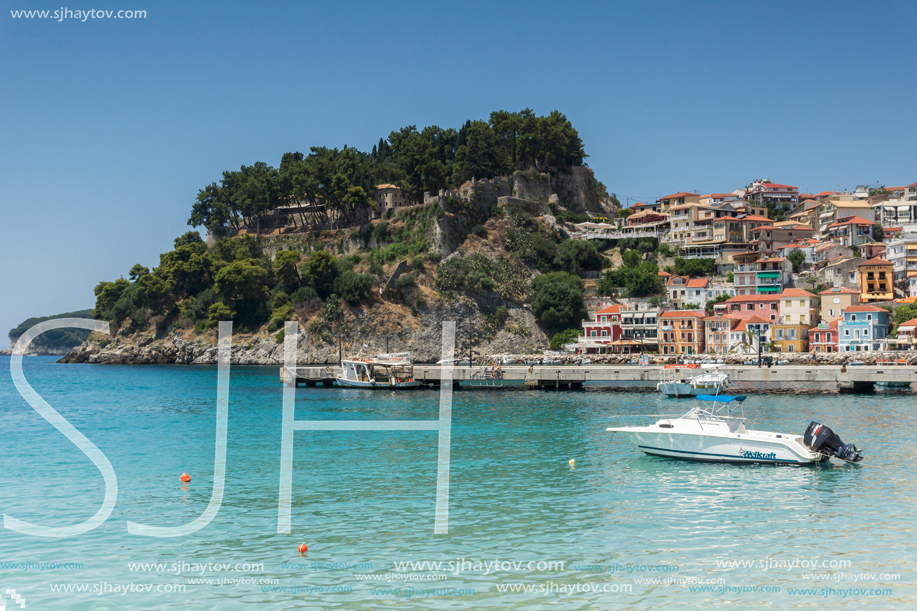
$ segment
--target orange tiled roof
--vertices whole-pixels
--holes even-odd
[[[850,312],[856,313],[861,312],[888,312],[881,308],[871,305],[853,305],[845,309],[843,313]]]
[[[788,289],[784,289],[778,296],[783,297],[815,297],[817,296],[803,289],[795,288]]]
[[[890,266],[894,265],[889,261],[880,257],[876,257],[865,261],[857,266],[877,265]]]
[[[627,306],[620,304],[616,304],[597,311],[596,314],[605,314],[618,313],[624,310],[628,310]]]
[[[707,286],[709,282],[709,278],[696,278],[692,279],[689,279],[687,283],[687,288],[703,288]]]
[[[706,313],[698,310],[672,310],[662,313],[661,318],[686,318],[690,317],[699,318],[706,318]]]

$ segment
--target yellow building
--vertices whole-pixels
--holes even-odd
[[[790,353],[799,352],[808,352],[808,332],[812,325],[802,324],[773,324],[770,331],[772,341],[780,352]]]
[[[780,314],[780,322],[786,324],[797,323],[812,326],[819,322],[819,300],[817,296],[805,290],[796,288],[784,289],[778,296],[780,300],[779,310]]]
[[[893,265],[890,261],[880,258],[874,258],[861,263],[858,268],[860,283],[861,303],[889,301],[894,300],[893,281]]]

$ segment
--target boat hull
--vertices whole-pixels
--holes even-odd
[[[699,383],[679,382],[662,382],[658,384],[657,389],[663,394],[675,397],[684,397],[695,396],[703,394],[716,394],[726,386],[721,383]]]
[[[629,428],[608,428],[609,431],[626,433],[637,448],[648,455],[684,460],[740,464],[760,464],[799,465],[812,464],[825,461],[828,457],[810,451],[799,443],[798,437],[790,436],[782,436],[776,439],[776,434],[768,433],[763,435],[775,437],[771,439],[747,433],[743,435],[700,435],[692,433],[660,432],[649,430],[637,430]]]
[[[351,388],[376,389],[382,390],[399,389],[413,389],[422,387],[422,383],[418,381],[410,381],[389,383],[376,381],[371,381],[349,380],[341,378],[335,378],[337,385],[342,387]]]

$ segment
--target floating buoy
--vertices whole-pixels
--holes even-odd
[[[571,468],[575,468],[575,461],[574,459],[570,459],[569,462],[569,464]]]
[[[308,547],[307,544],[304,543],[300,545],[298,549],[299,553],[304,553],[308,551]]]
[[[184,482],[190,482],[191,480],[191,476],[186,473],[183,473],[181,476],[181,481]]]

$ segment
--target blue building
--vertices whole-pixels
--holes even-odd
[[[838,322],[838,340],[839,352],[862,351],[881,351],[882,340],[888,338],[891,313],[874,305],[854,305],[846,308],[843,312],[843,319]]]

